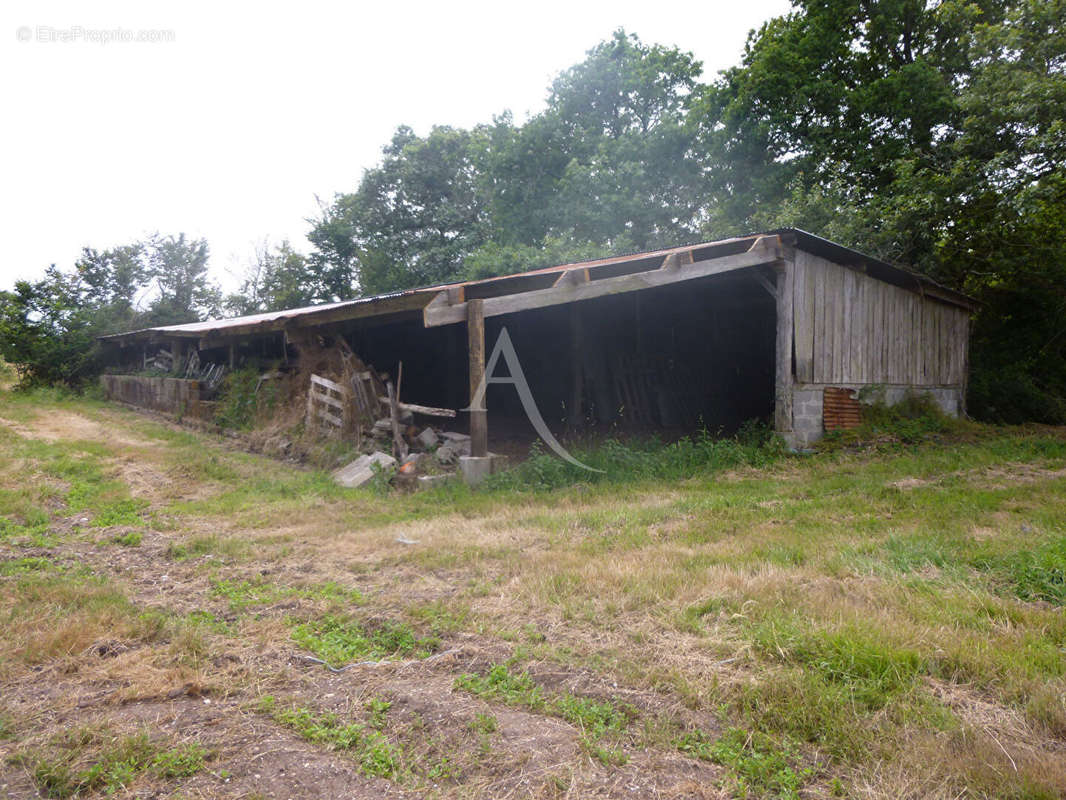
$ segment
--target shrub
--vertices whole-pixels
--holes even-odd
[[[219,395],[219,403],[216,420],[222,427],[240,430],[249,430],[260,417],[271,412],[277,404],[278,396],[277,381],[260,381],[261,372],[257,365],[250,365],[232,372],[224,378]]]

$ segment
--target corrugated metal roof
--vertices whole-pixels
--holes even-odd
[[[720,249],[753,241],[762,235],[779,235],[795,246],[846,265],[864,267],[871,276],[919,292],[926,288],[935,290],[939,298],[967,308],[975,307],[975,302],[971,298],[941,286],[925,276],[880,260],[798,229],[785,228],[758,234],[553,266],[507,275],[424,287],[338,302],[272,312],[183,324],[149,328],[99,337],[108,340],[123,341],[167,336],[200,337],[235,335],[238,328],[243,334],[251,329],[280,330],[288,322],[298,320],[303,324],[313,324],[316,316],[338,317],[336,313],[346,308],[365,310],[367,306],[380,306],[379,314],[397,312],[397,300],[405,299],[413,309],[428,304],[439,291],[462,287],[483,286],[582,268],[594,269],[711,248]],[[357,317],[377,315],[357,313]]]
[[[230,318],[207,320],[206,321],[149,328],[134,332],[152,331],[161,333],[174,332],[209,332],[230,327],[272,322],[293,318],[309,313],[355,305],[374,299],[374,298],[361,299],[290,309],[281,311],[267,312]]]

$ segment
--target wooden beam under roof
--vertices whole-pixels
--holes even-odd
[[[774,264],[783,257],[782,245],[778,236],[761,237],[745,252],[688,263],[677,263],[672,259],[657,269],[612,277],[595,279],[595,267],[588,270],[590,280],[586,282],[561,281],[552,287],[503,296],[484,299],[483,312],[485,317],[495,316],[664,286],[756,266]],[[426,328],[463,322],[467,320],[467,303],[450,303],[446,292],[440,292],[423,310],[423,320]]]

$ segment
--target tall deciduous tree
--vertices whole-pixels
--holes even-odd
[[[241,284],[239,292],[228,297],[225,303],[227,310],[238,315],[295,308],[313,304],[319,299],[322,285],[308,263],[307,257],[293,249],[287,240],[273,249],[265,242],[256,249],[254,259]]]
[[[146,320],[153,325],[178,324],[220,314],[222,297],[219,289],[208,273],[209,248],[205,239],[191,240],[182,233],[175,236],[154,235],[144,246],[148,271],[157,293],[146,314]]]
[[[0,357],[16,366],[24,383],[61,383],[77,387],[95,375],[102,367],[97,336],[153,325],[195,320],[218,309],[218,291],[207,275],[207,244],[201,240],[191,242],[183,235],[164,237],[156,235],[146,241],[102,251],[86,247],[71,271],[50,266],[40,280],[17,282],[12,292],[0,292]]]
[[[694,133],[684,117],[702,67],[697,60],[676,48],[644,45],[638,38],[620,31],[590,51],[585,61],[560,75],[553,85],[546,110],[519,126],[506,114],[469,132],[439,127],[423,138],[404,127],[397,131],[379,166],[365,173],[357,192],[337,196],[309,235],[316,248],[311,258],[322,271],[352,275],[362,292],[374,292],[449,280],[464,274],[511,271],[533,266],[519,258],[528,248],[593,252],[639,248],[694,234],[700,213],[700,163],[693,149]],[[495,266],[487,263],[494,255],[502,256]]]
[[[335,271],[344,278],[350,276],[358,285],[334,285],[329,287],[339,300],[357,291],[373,293],[445,281],[459,272],[463,257],[486,240],[486,214],[475,158],[485,134],[480,130],[470,132],[439,126],[423,139],[408,128],[400,128],[386,148],[381,165],[366,172],[355,194],[338,196],[313,229],[310,239],[318,247],[314,260],[327,272]]]

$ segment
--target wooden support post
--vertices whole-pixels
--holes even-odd
[[[775,431],[782,433],[792,432],[793,424],[793,377],[792,360],[793,338],[793,304],[794,270],[792,261],[783,261],[775,266],[776,276],[776,330],[775,363]]]
[[[570,356],[571,378],[571,392],[568,425],[573,429],[580,428],[583,418],[583,377],[582,366],[584,342],[583,337],[582,323],[579,304],[573,303],[569,307],[570,315],[571,349]]]
[[[173,340],[171,344],[172,361],[171,370],[175,375],[179,375],[183,372],[184,349],[184,342],[181,338]]]
[[[393,438],[393,454],[395,458],[401,461],[407,457],[408,453],[407,445],[401,433],[399,419],[398,390],[400,377],[398,377],[397,389],[394,390],[391,380],[386,382],[386,388],[389,402],[391,426]],[[402,371],[402,363],[400,368]]]
[[[485,366],[484,303],[481,298],[467,301],[468,352],[469,362],[470,428],[471,444],[471,455],[477,457],[488,456],[487,409],[485,396],[479,401],[480,409],[474,408],[476,394],[484,378]]]
[[[236,347],[234,343],[230,343],[228,347],[228,352],[229,368],[232,372],[235,366],[235,353]]]

